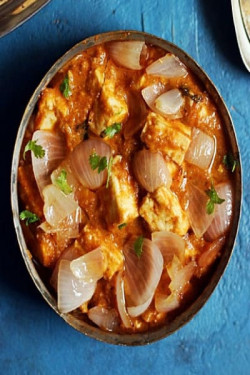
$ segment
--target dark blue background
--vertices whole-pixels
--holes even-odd
[[[0,40],[0,98],[1,156],[0,161],[1,211],[0,304],[0,374],[111,374],[212,374],[250,374],[250,322],[249,318],[250,304],[249,246],[250,162],[249,131],[250,107],[250,78],[241,61],[235,36],[229,0],[136,0],[105,1],[97,0],[52,0],[50,4],[25,24]],[[225,99],[234,121],[242,155],[244,174],[244,195],[241,225],[235,250],[229,265],[219,285],[206,305],[190,323],[172,336],[150,346],[131,348],[110,346],[85,337],[68,326],[47,306],[33,284],[26,270],[18,248],[13,228],[9,200],[9,182],[11,158],[18,125],[27,102],[40,80],[56,59],[77,42],[93,34],[118,29],[134,29],[149,32],[173,42],[188,52],[208,73]]]

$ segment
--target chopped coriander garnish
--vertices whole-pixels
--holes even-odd
[[[234,172],[236,168],[239,163],[240,162],[236,159],[234,157],[232,153],[229,153],[223,156],[223,160],[222,161],[225,166],[229,171],[230,169],[232,173]]]
[[[64,78],[62,82],[59,87],[61,92],[65,98],[69,98],[69,95],[70,97],[72,93],[70,88],[69,79],[68,73],[67,73]]]
[[[64,169],[62,169],[59,175],[55,180],[56,185],[58,186],[63,193],[67,195],[71,193],[72,191],[72,190],[67,181],[67,171]]]
[[[25,155],[27,151],[32,151],[34,154],[36,158],[43,158],[45,155],[45,150],[43,149],[41,145],[37,145],[37,140],[33,141],[34,140],[31,140],[26,144],[23,155],[23,159],[25,159]]]
[[[29,210],[25,210],[21,212],[19,216],[21,221],[26,220],[26,226],[27,226],[31,223],[32,223],[36,222],[40,220],[38,216],[30,211]]]
[[[125,223],[122,223],[118,225],[118,229],[120,230],[128,225],[126,224],[128,223],[123,222]]]
[[[202,96],[195,94],[193,94],[191,93],[189,88],[185,86],[181,86],[183,87],[180,87],[180,89],[183,95],[188,97],[194,101],[196,103],[200,102],[201,100],[202,102]]]
[[[121,123],[115,123],[105,129],[102,133],[102,134],[105,138],[106,135],[108,138],[113,138],[115,134],[119,133],[121,130]]]
[[[214,212],[214,208],[215,204],[221,204],[226,200],[221,198],[220,198],[217,193],[212,183],[211,188],[212,189],[207,190],[206,193],[210,199],[208,201],[206,205],[206,211],[209,215],[213,213]]]
[[[111,174],[111,172],[113,161],[113,157],[111,156],[108,160],[106,156],[101,157],[99,154],[98,156],[94,150],[93,152],[89,157],[89,163],[91,167],[92,171],[93,170],[97,169],[98,173],[99,173],[105,170],[106,167],[107,169],[108,175],[106,184],[106,188],[108,187]]]
[[[102,172],[107,166],[108,165],[107,161],[107,157],[105,156],[101,157],[100,155],[97,155],[95,151],[89,156],[89,163],[90,165],[92,170],[94,170],[98,168],[98,173]]]
[[[106,183],[106,188],[108,188],[110,178],[111,174],[112,167],[113,161],[113,159],[112,155],[109,159],[107,167],[108,175]]]
[[[143,248],[143,243],[144,237],[142,236],[140,236],[135,240],[134,245],[134,250],[138,258],[140,258],[142,254]]]

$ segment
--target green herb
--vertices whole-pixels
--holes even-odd
[[[23,159],[25,159],[25,155],[27,151],[32,151],[34,154],[36,158],[43,158],[45,155],[45,151],[42,147],[41,145],[37,145],[37,140],[33,141],[31,140],[26,144],[23,155]]]
[[[72,191],[72,190],[67,181],[67,171],[64,169],[62,169],[59,175],[55,180],[56,185],[58,186],[63,193],[67,195],[71,193]]]
[[[138,258],[140,258],[142,254],[143,248],[143,243],[144,237],[142,236],[140,236],[135,240],[134,245],[134,250]]]
[[[184,86],[182,87],[180,87],[180,89],[183,95],[188,97],[192,99],[195,103],[199,103],[198,102],[202,101],[202,97],[200,95],[194,94],[191,93],[189,88]]]
[[[115,134],[119,133],[121,130],[121,123],[114,123],[114,124],[108,127],[102,132],[102,136],[107,136],[109,138],[113,138]]]
[[[107,167],[108,175],[106,184],[106,188],[108,188],[109,184],[109,179],[110,181],[112,166],[113,162],[113,158],[112,155],[109,159]]]
[[[222,204],[225,200],[220,198],[217,193],[215,189],[214,188],[213,183],[211,186],[211,189],[207,190],[206,193],[210,199],[208,201],[206,205],[206,211],[209,215],[213,213],[214,211],[214,205],[217,204]]]
[[[19,216],[21,221],[26,220],[26,226],[27,226],[31,223],[32,223],[36,222],[40,220],[38,216],[37,215],[33,213],[28,210],[25,210],[21,212]]]
[[[101,172],[107,168],[108,175],[106,184],[106,188],[108,187],[111,174],[111,172],[113,161],[113,157],[111,156],[108,160],[106,156],[101,157],[100,155],[97,155],[95,151],[89,156],[89,163],[91,167],[92,170],[98,169],[97,170],[99,174]]]
[[[120,230],[128,225],[126,224],[128,223],[123,222],[125,223],[122,223],[118,225],[118,229]]]
[[[107,166],[108,165],[107,161],[107,157],[105,156],[101,157],[101,156],[96,154],[96,152],[93,152],[89,157],[89,163],[91,167],[92,170],[94,170],[98,168],[98,173],[99,173],[104,170]]]
[[[236,159],[234,157],[232,153],[229,153],[223,156],[223,161],[222,161],[225,166],[229,171],[230,169],[232,173],[234,172],[236,168],[239,163],[240,162]]]
[[[60,85],[60,90],[63,95],[65,98],[69,98],[69,95],[70,97],[72,93],[70,87],[68,73],[67,73],[62,82]]]

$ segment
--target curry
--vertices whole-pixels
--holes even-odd
[[[83,318],[105,330],[119,332],[143,332],[167,323],[168,319],[176,315],[195,295],[216,259],[221,255],[232,220],[233,202],[232,173],[238,163],[228,148],[219,114],[212,100],[191,71],[174,55],[155,46],[135,41],[100,44],[77,55],[58,72],[41,94],[24,139],[19,167],[19,193],[22,210],[20,218],[27,243],[33,256],[50,272],[50,284],[57,296],[59,311],[66,313],[79,309]]]

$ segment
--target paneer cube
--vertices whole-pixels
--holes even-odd
[[[185,235],[189,228],[189,223],[187,215],[183,210],[179,202],[178,198],[168,187],[162,186],[156,190],[152,193],[148,193],[144,199],[139,211],[140,214],[148,224],[151,231],[170,231],[175,233],[179,235]]]
[[[142,131],[141,140],[148,146],[150,150],[155,151],[160,151],[164,154],[168,156],[174,161],[178,164],[181,165],[184,159],[185,154],[188,148],[191,141],[191,127],[185,125],[178,120],[168,120],[158,114],[151,112],[147,117],[146,123]]]
[[[36,128],[43,130],[52,130],[57,122],[59,116],[65,117],[68,113],[68,106],[65,98],[63,98],[61,94],[57,88],[46,88],[43,92],[41,97],[39,101],[39,110],[36,119]]]
[[[128,222],[133,220],[139,216],[137,202],[137,194],[135,186],[130,177],[127,165],[125,161],[119,155],[114,158],[111,175],[109,183],[109,188],[104,191],[103,193],[104,209],[106,213],[106,220],[108,224],[117,223],[121,223]]]
[[[118,75],[117,67],[109,60],[105,72],[105,77],[100,96],[101,97],[97,98],[89,115],[89,127],[94,133],[98,135],[109,126],[115,123],[121,123],[127,120],[128,114],[128,107],[126,99],[125,87],[122,86]]]

